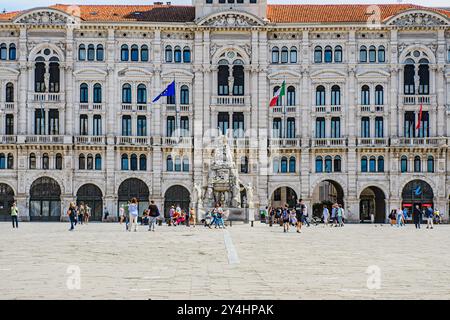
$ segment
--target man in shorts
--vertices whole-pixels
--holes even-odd
[[[299,200],[296,204],[294,208],[295,209],[296,217],[296,221],[297,219],[296,225],[297,233],[301,233],[300,232],[302,226],[303,212],[301,202],[301,200]]]

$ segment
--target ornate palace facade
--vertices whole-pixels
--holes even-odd
[[[450,157],[448,150],[450,123],[450,11],[403,4],[373,6],[353,5],[267,5],[265,0],[193,0],[193,7],[158,3],[146,6],[73,6],[61,5],[0,14],[0,214],[5,217],[13,200],[17,200],[22,220],[59,220],[70,200],[91,203],[97,220],[106,206],[114,218],[119,206],[134,195],[141,200],[141,212],[151,198],[164,208],[176,203],[185,208],[196,203],[197,194],[205,191],[214,142],[220,134],[227,134],[241,182],[241,205],[252,202],[258,207],[291,203],[296,198],[302,198],[311,206],[322,201],[337,201],[343,204],[351,221],[367,220],[372,210],[382,223],[391,209],[418,203],[438,207],[448,221],[450,185]],[[150,102],[175,79],[177,95]],[[287,89],[277,105],[269,109],[269,101],[284,81]],[[253,200],[246,199],[247,185],[254,185]]]

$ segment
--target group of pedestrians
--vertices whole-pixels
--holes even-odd
[[[401,227],[406,225],[406,221],[410,218],[412,213],[412,220],[414,224],[416,229],[420,229],[424,216],[427,222],[427,229],[434,229],[434,223],[441,223],[441,218],[440,213],[438,209],[434,209],[430,206],[421,208],[418,204],[414,204],[411,214],[407,207],[403,208],[393,209],[390,214],[389,217],[392,226],[396,225],[397,227]]]
[[[169,217],[168,224],[172,226],[175,226],[184,225],[188,227],[192,225],[193,226],[195,227],[195,223],[196,219],[195,215],[195,211],[192,207],[187,211],[183,209],[178,205],[172,205],[169,210]]]
[[[73,231],[75,226],[78,224],[87,224],[89,223],[89,219],[91,215],[91,208],[86,204],[82,203],[78,206],[73,202],[71,202],[68,209],[67,214],[68,217],[71,225],[69,231]]]
[[[211,210],[206,212],[205,215],[204,219],[202,221],[203,225],[211,229],[212,227],[213,226],[220,229],[225,229],[224,216],[224,211],[220,203],[217,203],[214,208],[214,209]]]
[[[289,228],[295,226],[297,233],[300,233],[303,225],[307,225],[309,228],[310,224],[308,217],[308,209],[306,205],[302,199],[300,199],[293,208],[289,208],[289,204],[286,204],[282,207],[273,207],[267,208],[268,212],[268,218],[269,226],[271,227],[275,224],[283,225],[283,232],[289,232]]]

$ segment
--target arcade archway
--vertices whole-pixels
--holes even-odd
[[[127,206],[128,202],[133,198],[136,198],[138,201],[138,207],[139,215],[142,216],[143,212],[148,208],[149,202],[149,189],[147,185],[141,180],[136,178],[131,178],[122,182],[119,187],[118,192],[118,208]]]
[[[30,189],[30,221],[59,221],[61,214],[61,202],[60,198],[61,194],[61,189],[58,183],[53,179],[49,177],[41,177],[33,182]]]
[[[91,215],[90,220],[98,221],[102,221],[103,211],[103,197],[102,192],[96,185],[92,184],[85,184],[78,189],[77,196],[77,205],[83,204],[88,205],[91,209]]]
[[[406,184],[402,191],[402,207],[407,209],[411,212],[413,206],[417,204],[422,208],[425,207],[433,207],[433,202],[434,194],[431,186],[426,182],[422,180],[413,180]]]
[[[324,180],[317,185],[314,190],[312,195],[313,203],[336,203],[341,204],[344,208],[344,193],[343,189],[340,184],[335,181],[331,180]]]
[[[190,204],[190,193],[184,186],[176,185],[171,187],[165,192],[164,199],[164,213],[165,217],[169,217],[169,210],[171,206],[177,207],[178,206],[183,210],[188,212]]]
[[[279,187],[272,193],[270,202],[272,207],[283,207],[286,203],[292,209],[295,205],[298,199],[298,197],[296,193],[292,188],[288,187]]]
[[[14,201],[14,191],[8,184],[0,183],[0,221],[10,220],[10,217],[11,207]]]
[[[374,214],[376,224],[377,223],[384,223],[386,220],[386,205],[385,200],[386,198],[384,193],[379,187],[371,186],[366,188],[361,192],[360,197],[360,206],[359,204],[360,220],[362,222],[371,222],[371,214]]]

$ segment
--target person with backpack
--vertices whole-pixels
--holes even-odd
[[[285,208],[283,208],[281,216],[283,224],[283,228],[284,232],[288,232],[289,230],[290,218],[290,214],[287,203],[284,207]]]
[[[308,209],[306,205],[305,205],[303,200],[301,198],[300,201],[302,213],[302,224],[306,224],[308,228],[309,226],[310,228],[310,224],[308,218]]]
[[[303,216],[301,200],[297,202],[294,208],[296,216],[296,232],[299,233],[301,232],[302,222]]]
[[[421,225],[422,212],[421,211],[419,207],[420,206],[416,204],[414,207],[413,212],[413,219],[416,229],[420,229]]]
[[[433,221],[434,211],[431,207],[431,206],[426,209],[427,226],[427,229],[431,228],[432,230],[433,228]]]
[[[71,202],[68,209],[67,214],[69,218],[70,224],[71,222],[71,227],[70,227],[69,231],[73,231],[76,220],[77,213],[75,204],[72,202]]]
[[[15,202],[14,202],[11,208],[11,217],[13,229],[16,228],[18,228],[18,213],[19,211]]]
[[[155,232],[155,227],[157,219],[160,215],[160,214],[159,210],[154,201],[155,200],[151,200],[150,204],[148,208],[149,216],[149,227],[148,231],[151,231]]]
[[[338,223],[339,227],[343,227],[344,226],[343,221],[343,210],[342,205],[339,204],[337,208],[337,215]]]

